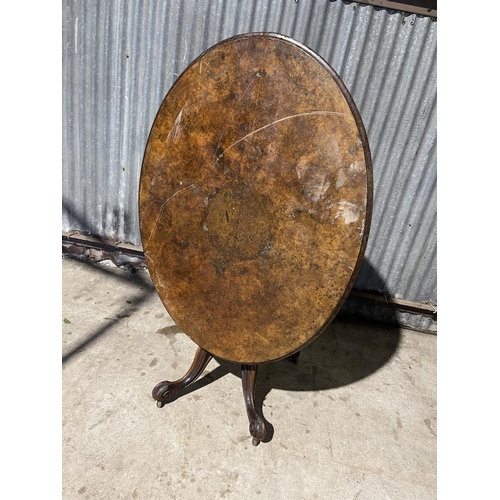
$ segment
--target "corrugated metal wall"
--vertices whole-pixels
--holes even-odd
[[[364,264],[355,285],[357,289],[383,292],[405,300],[436,302],[436,194],[437,140],[436,97],[437,21],[428,17],[405,17],[397,12],[339,0],[154,0],[63,0],[63,231],[78,230],[140,245],[137,198],[141,162],[149,131],[159,105],[174,81],[196,56],[219,41],[239,33],[254,31],[271,31],[285,34],[307,45],[328,61],[350,90],[363,118],[372,151],[374,174],[374,201],[372,227]],[[397,313],[401,324],[425,330],[434,328],[432,319],[421,316]],[[393,313],[352,303],[345,306],[365,316],[382,316]]]

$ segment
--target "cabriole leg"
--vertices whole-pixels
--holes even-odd
[[[255,384],[258,365],[242,365],[242,382],[244,398],[248,417],[250,423],[249,428],[250,434],[253,436],[252,443],[255,447],[265,438],[266,432],[266,425],[263,416],[258,413],[255,404]]]
[[[197,380],[213,357],[212,355],[200,347],[199,346],[191,366],[187,373],[180,379],[174,382],[166,381],[161,382],[156,385],[153,390],[152,395],[157,402],[157,406],[161,408],[166,403],[174,400],[179,397],[181,390]]]

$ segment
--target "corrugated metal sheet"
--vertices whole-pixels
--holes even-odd
[[[355,287],[362,290],[374,290],[412,301],[436,301],[436,93],[436,53],[437,23],[432,18],[415,16],[406,23],[400,13],[348,2],[323,0],[247,0],[155,0],[63,0],[63,231],[76,230],[140,244],[137,198],[141,162],[148,134],[158,107],[174,81],[196,56],[219,41],[239,33],[254,31],[274,31],[290,36],[310,47],[328,61],[341,77],[352,94],[364,121],[372,152],[374,171],[374,204],[372,228],[365,260]],[[427,330],[429,319],[411,316],[406,322],[418,323],[415,328]]]

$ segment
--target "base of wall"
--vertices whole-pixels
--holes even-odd
[[[437,331],[437,305],[424,302],[415,302],[396,298],[377,292],[353,289],[340,311],[339,315],[358,317],[436,335]],[[116,266],[127,268],[133,272],[147,268],[142,247],[131,244],[100,237],[87,235],[77,231],[62,232],[62,250],[64,256],[74,256],[99,262],[109,260]]]

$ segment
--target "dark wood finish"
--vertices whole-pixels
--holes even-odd
[[[139,206],[142,243],[150,274],[161,300],[176,323],[199,347],[192,365],[184,377],[174,382],[160,382],[152,392],[160,407],[179,396],[183,388],[198,379],[213,355],[241,365],[243,394],[254,446],[266,438],[266,423],[255,402],[255,387],[258,364],[287,357],[296,364],[301,349],[319,335],[339,310],[354,283],[366,247],[371,217],[372,191],[372,168],[367,138],[358,112],[340,77],[314,52],[285,36],[267,33],[239,35],[216,45],[196,59],[173,85],[158,111],[146,148],[140,182]]]
[[[157,406],[161,408],[164,404],[172,401],[179,397],[183,389],[197,380],[213,357],[212,355],[200,347],[198,347],[195,357],[189,370],[182,378],[174,382],[166,381],[161,382],[156,385],[153,390],[152,395],[157,402]]]
[[[255,447],[266,437],[266,425],[263,417],[256,408],[255,399],[255,388],[258,365],[242,365],[242,385],[246,409],[249,421],[249,431],[253,438],[252,443]]]
[[[292,363],[297,364],[298,362],[298,360],[300,355],[300,351],[297,352],[291,356],[286,359],[290,360]]]
[[[239,364],[251,365],[289,357],[316,338],[334,317],[347,296],[361,264],[370,226],[372,193],[371,161],[367,138],[358,111],[340,78],[319,56],[293,40],[276,34],[245,34],[223,41],[197,58],[176,81],[159,109],[146,148],[141,176],[139,201],[141,237],[148,267],[161,300],[176,323],[196,344],[214,355]]]

